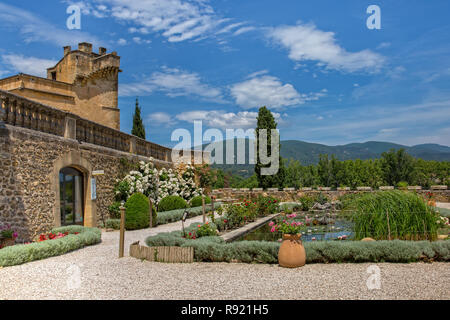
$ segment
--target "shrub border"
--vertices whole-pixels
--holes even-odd
[[[306,253],[307,263],[352,263],[385,262],[404,263],[424,261],[450,261],[450,241],[427,241],[386,240],[369,242],[361,241],[332,241],[304,242]],[[145,242],[149,246],[171,246],[194,247],[194,259],[198,262],[233,262],[256,263],[278,263],[278,251],[281,243],[264,241],[239,241],[226,243],[219,237],[204,237],[194,240],[182,238],[180,230],[167,233],[161,233],[155,236],[147,237]]]
[[[198,216],[202,214],[202,206],[196,207],[166,211],[162,212],[157,212],[157,226],[166,224],[176,222],[181,220],[185,210],[189,212],[188,218],[192,218]],[[116,230],[120,230],[120,219],[108,219],[104,222],[106,222],[106,227]],[[214,202],[215,209],[217,209],[221,206],[221,202]],[[211,205],[207,205],[206,208],[206,212],[210,212]],[[100,227],[104,227],[102,223]],[[174,217],[170,217],[171,214]]]
[[[61,255],[81,248],[101,242],[101,230],[97,228],[93,228],[80,226],[68,226],[64,227],[58,227],[51,230],[52,233],[65,232],[69,232],[69,235],[62,238],[27,244],[20,244],[0,249],[0,266],[3,267],[17,265],[33,261]],[[76,232],[80,232],[77,234],[73,234]]]

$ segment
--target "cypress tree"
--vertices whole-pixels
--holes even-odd
[[[256,137],[256,158],[255,171],[257,178],[259,187],[263,188],[278,187],[283,187],[284,185],[286,172],[284,164],[280,153],[279,162],[279,168],[278,172],[274,175],[261,175],[261,167],[270,167],[270,165],[262,165],[259,155],[259,145],[258,141],[259,133],[261,129],[267,129],[267,154],[270,158],[271,152],[271,129],[276,129],[277,124],[272,114],[265,106],[260,108],[258,113],[257,120],[257,126],[255,131]],[[281,143],[280,146],[281,149]]]
[[[136,98],[136,102],[135,111],[133,118],[133,122],[132,135],[134,135],[140,138],[145,139],[146,139],[145,129],[141,116],[141,108],[139,107],[138,98]]]

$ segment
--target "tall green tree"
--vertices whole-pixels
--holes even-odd
[[[255,131],[256,137],[256,157],[255,172],[259,187],[263,188],[278,187],[283,187],[286,174],[284,163],[280,155],[278,160],[279,162],[279,169],[277,173],[273,175],[261,175],[261,168],[270,167],[271,164],[266,165],[262,165],[259,153],[259,143],[258,138],[260,135],[260,130],[267,129],[267,156],[271,158],[272,143],[271,130],[277,128],[277,124],[270,110],[264,106],[260,108],[258,113],[257,120],[257,126]]]
[[[391,185],[395,185],[399,182],[404,181],[410,183],[414,180],[414,158],[410,155],[403,149],[396,150],[392,149],[388,152],[382,153],[382,167],[385,177],[385,181]]]
[[[139,106],[138,98],[136,98],[136,102],[135,111],[133,118],[133,122],[132,135],[134,135],[140,138],[145,139],[146,139],[145,127],[144,126],[141,116],[141,109]]]

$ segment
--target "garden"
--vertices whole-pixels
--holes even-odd
[[[123,203],[126,211],[126,217],[125,226],[126,230],[134,230],[146,228],[150,227],[150,201],[152,205],[152,227],[159,225],[175,222],[181,220],[185,212],[187,212],[187,218],[191,218],[203,214],[203,201],[205,205],[205,213],[212,211],[212,205],[216,209],[220,208],[220,203],[216,203],[212,204],[212,199],[208,196],[202,196],[204,190],[196,185],[195,178],[195,170],[191,165],[184,166],[174,169],[168,169],[164,168],[157,170],[151,162],[146,162],[141,161],[136,170],[131,170],[123,179],[118,180],[114,189],[115,197],[115,201],[109,206],[110,218],[105,220],[101,225],[103,227],[118,230],[120,227],[120,207]]]
[[[305,263],[359,262],[404,262],[427,261],[450,261],[450,241],[446,240],[450,230],[448,216],[444,213],[440,212],[415,193],[404,191],[381,191],[373,193],[343,195],[338,201],[330,202],[320,193],[316,198],[302,197],[292,203],[279,203],[275,198],[259,196],[259,198],[222,206],[217,211],[218,217],[210,216],[206,224],[193,224],[184,231],[177,231],[150,236],[146,240],[147,246],[170,246],[193,247],[195,261],[216,262],[277,263],[281,252],[280,248],[286,242],[300,245],[305,249]],[[276,212],[281,213],[266,224],[246,234],[233,242],[227,243],[221,236],[229,231]],[[292,236],[299,236],[292,241]]]

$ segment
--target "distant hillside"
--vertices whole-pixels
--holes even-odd
[[[281,142],[281,156],[284,158],[298,160],[304,165],[317,164],[319,159],[319,154],[327,154],[330,156],[334,154],[339,160],[370,159],[379,158],[383,152],[389,151],[391,149],[404,149],[411,155],[417,158],[421,158],[425,160],[450,161],[450,147],[436,144],[424,144],[416,145],[411,147],[393,143],[372,141],[361,143],[354,143],[337,146],[331,146],[295,140],[286,140]],[[247,164],[241,165],[214,165],[214,167],[230,171],[243,177],[247,177],[253,174],[253,165],[248,165],[248,138],[245,142],[246,146],[246,153],[245,158]],[[217,143],[223,143],[224,149],[224,164],[226,155],[225,148],[225,141]],[[235,142],[235,151],[237,147]],[[204,148],[208,145],[203,145]]]

